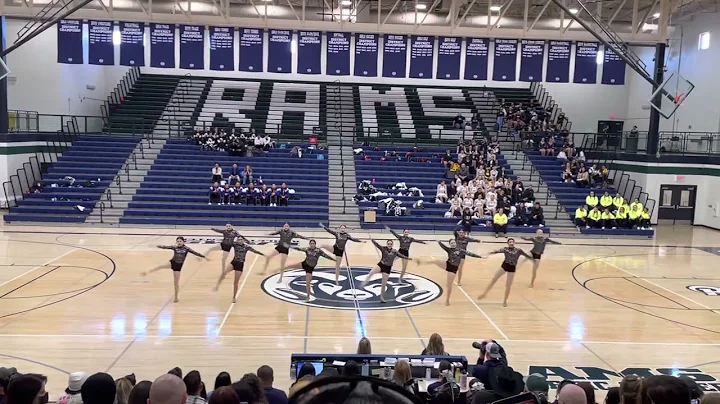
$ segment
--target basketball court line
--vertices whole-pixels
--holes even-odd
[[[622,341],[567,340],[538,340],[512,339],[507,341],[512,343],[541,344],[573,344],[578,345],[587,344],[610,345],[668,346],[718,347],[720,347],[720,343],[662,342]],[[165,340],[176,339],[201,339],[206,340],[210,338],[231,339],[272,339],[276,338],[291,339],[307,339],[311,340],[330,339],[345,339],[358,340],[358,336],[314,336],[294,335],[227,335],[223,336],[203,335],[187,335],[165,336],[143,335],[143,339]],[[128,335],[121,338],[108,334],[0,334],[0,337],[31,338],[107,338],[119,342],[130,339],[135,339],[135,335]],[[413,344],[417,337],[413,336],[403,337],[389,337],[378,336],[369,338],[373,340],[382,340],[399,341],[406,340]],[[443,337],[443,341],[472,342],[479,341],[478,338]]]
[[[490,317],[471,297],[464,289],[464,288],[460,286],[455,283],[455,287],[461,291],[468,299],[473,306],[484,316],[487,320],[500,334],[506,342],[511,340],[509,338],[499,327]]]
[[[73,249],[61,255],[51,259],[47,261],[39,266],[33,268],[11,279],[0,284],[0,288],[18,279],[35,271],[40,268],[44,267],[51,263],[64,257],[78,250],[78,248],[73,248]]]
[[[656,287],[688,301],[696,305],[704,308],[712,312],[717,314],[717,310],[705,305],[698,302],[690,298],[660,285],[645,278],[639,276],[615,264],[608,262],[604,259],[600,259],[600,261],[617,269],[630,275],[634,278],[636,278]]]
[[[253,262],[247,272],[243,278],[242,283],[239,285],[237,294],[234,296],[236,301],[241,293],[259,257],[259,255],[255,254],[255,258]],[[218,327],[216,331],[216,337],[219,337],[222,330],[230,314],[236,303],[231,303],[231,304],[226,312],[222,321]]]

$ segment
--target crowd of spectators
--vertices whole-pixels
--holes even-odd
[[[178,366],[153,381],[137,381],[134,373],[114,380],[108,373],[88,374],[84,372],[70,373],[64,395],[51,398],[45,389],[47,377],[39,374],[19,374],[15,368],[0,368],[0,404],[45,404],[52,401],[62,404],[286,404],[290,401],[307,402],[313,397],[319,397],[327,389],[337,388],[337,383],[305,389],[310,384],[317,385],[326,377],[340,382],[347,377],[349,386],[357,386],[355,379],[363,373],[362,364],[351,359],[339,367],[325,366],[319,374],[313,362],[306,362],[300,365],[294,382],[286,392],[274,386],[274,369],[264,364],[254,373],[247,373],[233,383],[230,373],[223,371],[216,376],[213,384],[206,384],[199,371],[193,370],[184,375]],[[479,351],[477,361],[471,369],[454,369],[453,364],[445,360],[440,360],[436,379],[413,379],[411,364],[404,360],[399,360],[379,373],[380,378],[422,402],[433,404],[457,403],[476,404],[488,404],[523,394],[532,396],[532,402],[546,404],[550,402],[550,384],[545,375],[536,373],[524,376],[510,366],[506,351],[497,341],[489,339],[471,344]],[[656,375],[644,378],[630,373],[624,376],[617,386],[609,388],[604,403],[610,404],[720,404],[720,393],[704,393],[694,378],[683,376]],[[596,404],[595,390],[590,382],[564,380],[557,383],[555,404]],[[338,402],[353,403],[384,402],[370,399],[375,389],[359,389],[353,387],[352,395],[347,390]],[[433,334],[421,354],[433,357],[448,356],[440,334]],[[372,345],[366,337],[358,342],[357,355],[372,355]]]
[[[599,197],[591,190],[589,194],[585,199],[585,204],[578,207],[575,212],[575,223],[579,227],[602,229],[650,229],[650,221],[651,215],[648,208],[643,206],[637,197],[630,204],[624,197],[617,192],[613,197],[608,191]]]
[[[227,205],[240,205],[245,204],[267,206],[288,206],[289,200],[295,197],[295,191],[291,189],[284,182],[278,187],[275,183],[269,186],[263,182],[262,176],[255,177],[252,167],[248,165],[241,169],[236,163],[233,164],[226,178],[219,163],[215,163],[212,169],[212,183],[208,191],[208,204]]]
[[[449,150],[440,158],[452,177],[447,181],[441,181],[436,190],[436,203],[449,203],[446,217],[460,217],[459,225],[467,232],[472,231],[472,226],[476,224],[483,226],[493,226],[497,236],[500,232],[506,233],[508,224],[520,226],[544,226],[544,216],[542,207],[536,200],[533,188],[525,185],[518,179],[512,180],[506,175],[505,170],[499,163],[498,157],[500,152],[498,142],[487,138],[467,140],[459,140],[455,155]]]
[[[254,152],[263,152],[275,147],[276,143],[268,134],[257,134],[253,128],[249,132],[237,131],[233,127],[229,132],[222,128],[211,128],[208,130],[197,129],[190,139],[200,146],[204,150],[226,151],[233,155],[245,156]]]

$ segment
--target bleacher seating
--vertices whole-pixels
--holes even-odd
[[[110,116],[105,125],[104,131],[116,135],[120,134],[139,135],[152,132],[158,120],[161,116],[177,87],[180,77],[175,76],[151,75],[140,75],[121,103],[111,106],[109,111]]]
[[[140,139],[133,137],[84,136],[77,139],[73,144],[42,176],[43,189],[41,193],[27,193],[21,201],[4,216],[5,221],[10,222],[18,221],[41,222],[68,222],[79,223],[84,221],[136,146]],[[62,179],[68,176],[75,178],[74,187],[68,187],[69,182]],[[95,181],[95,187],[84,186],[87,181]],[[87,208],[82,212],[74,207],[79,205]],[[58,184],[57,188],[51,185]]]
[[[239,226],[281,227],[286,221],[296,227],[315,227],[320,222],[328,222],[328,173],[327,158],[318,159],[318,155],[327,152],[305,153],[301,159],[290,155],[292,144],[250,157],[234,157],[219,151],[202,151],[199,146],[184,140],[170,140],[159,155],[121,218],[119,223],[128,224],[194,225],[221,226],[229,221]],[[253,167],[255,180],[261,178],[266,185],[286,183],[299,199],[290,201],[289,206],[274,207],[247,205],[208,205],[208,189],[211,184],[211,168],[217,161],[224,169],[223,175],[226,179],[233,162],[242,167],[248,164]]]
[[[442,155],[445,150],[441,148],[424,148],[417,152],[413,152],[413,157],[430,159],[430,162],[409,162],[404,159],[400,161],[379,161],[386,151],[397,151],[402,158],[410,148],[401,146],[380,146],[381,151],[375,151],[368,147],[364,147],[365,154],[371,157],[371,161],[365,161],[361,155],[355,155],[355,169],[357,182],[368,180],[374,181],[375,187],[382,191],[389,185],[394,185],[399,182],[405,182],[408,187],[416,187],[421,189],[424,197],[393,196],[393,190],[387,190],[389,197],[402,201],[404,207],[408,208],[409,214],[405,216],[384,216],[382,211],[377,211],[377,223],[365,223],[362,219],[365,210],[377,208],[378,202],[364,201],[359,203],[362,228],[369,229],[381,229],[386,225],[398,228],[405,228],[413,230],[452,231],[456,229],[459,217],[447,218],[443,214],[450,208],[448,204],[435,203],[436,188],[440,181],[444,180],[448,181],[445,176],[446,170],[436,155]],[[537,228],[509,226],[509,232],[535,232]],[[506,168],[506,174],[513,180],[515,177],[501,154],[498,160],[500,165]],[[421,199],[425,208],[419,209],[413,209],[411,204]],[[474,231],[492,231],[492,227],[479,226],[474,226]],[[545,231],[549,233],[550,229],[545,227]]]
[[[607,190],[613,197],[617,191],[614,188],[602,189],[595,189],[578,187],[573,183],[564,183],[561,178],[563,171],[563,164],[557,160],[555,156],[542,156],[536,151],[527,151],[528,156],[531,161],[549,188],[569,215],[571,220],[574,220],[574,213],[577,206],[585,204],[585,199],[592,189],[599,196]],[[641,236],[653,237],[654,230],[648,229],[589,229],[581,228],[580,231],[584,234],[620,235]],[[593,162],[588,162],[585,166],[591,165]]]

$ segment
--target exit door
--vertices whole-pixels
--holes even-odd
[[[673,222],[687,222],[693,224],[697,186],[675,185],[661,185],[659,198],[660,202],[658,213],[658,220],[673,220]]]

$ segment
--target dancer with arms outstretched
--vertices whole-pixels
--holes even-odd
[[[303,261],[281,268],[281,273],[290,268],[294,268],[299,266],[305,271],[306,289],[306,301],[310,301],[312,293],[312,274],[318,263],[320,257],[323,257],[332,261],[337,261],[322,249],[317,247],[316,240],[311,239],[307,248],[292,246],[289,248],[306,253]]]
[[[490,252],[489,254],[504,254],[504,260],[501,266],[495,274],[486,289],[477,299],[482,300],[499,279],[505,274],[507,275],[503,306],[507,308],[507,302],[515,275],[517,263],[521,255],[529,259],[533,258],[523,250],[519,248],[515,247],[515,241],[512,237],[507,240],[507,247]]]
[[[455,232],[455,241],[457,245],[457,248],[467,253],[467,247],[470,242],[475,242],[480,243],[480,240],[471,237],[466,234],[462,229]],[[461,286],[462,275],[465,261],[464,255],[460,260],[458,267],[457,276],[457,282],[458,286]]]
[[[381,256],[380,262],[373,268],[361,285],[363,289],[374,275],[378,273],[378,272],[382,274],[381,292],[380,296],[382,304],[386,302],[384,296],[387,286],[387,281],[391,272],[393,263],[397,257],[405,261],[410,260],[410,258],[397,250],[393,249],[393,240],[388,240],[385,247],[382,246],[373,239],[370,240],[380,252]]]
[[[164,249],[169,249],[174,251],[174,254],[172,258],[169,262],[173,272],[174,286],[174,301],[175,303],[179,302],[179,283],[181,271],[182,269],[188,253],[195,255],[201,258],[206,258],[204,255],[197,252],[185,245],[185,238],[181,236],[176,238],[176,244],[169,246],[158,245],[157,248]],[[158,271],[162,269],[167,268],[167,264],[163,264],[146,272],[142,272],[140,276],[146,276],[150,273]]]
[[[211,251],[219,249],[223,251],[222,255],[221,266],[221,278],[225,277],[226,264],[230,251],[232,248],[236,238],[239,237],[243,239],[247,242],[250,241],[244,237],[237,232],[230,223],[226,224],[224,229],[211,228],[212,231],[222,234],[223,238],[221,242],[218,246],[213,248]],[[214,290],[217,291],[217,286]]]
[[[530,284],[529,288],[533,288],[537,273],[540,263],[541,258],[547,244],[554,244],[558,245],[562,244],[547,237],[544,237],[542,228],[536,231],[536,236],[531,238],[525,237],[520,237],[524,240],[532,242],[533,246],[530,252],[532,256],[533,262],[532,275]]]
[[[387,226],[384,227],[392,233],[398,240],[400,245],[398,252],[408,258],[402,261],[402,268],[400,276],[401,283],[406,272],[409,259],[410,255],[409,250],[412,243],[416,242],[420,244],[425,244],[425,241],[419,240],[414,238],[410,236],[408,229],[404,229],[402,234],[397,233]]]
[[[320,226],[326,231],[335,237],[335,244],[332,246],[333,254],[337,259],[335,261],[335,277],[336,285],[339,285],[339,275],[342,258],[344,256],[345,248],[347,241],[360,242],[364,242],[353,237],[346,232],[346,225],[341,225],[338,229],[338,231],[334,231],[320,222]]]
[[[289,249],[294,238],[307,239],[307,238],[293,231],[288,223],[285,223],[282,229],[271,233],[270,236],[279,235],[279,240],[274,252],[273,252],[268,256],[263,269],[259,274],[263,276],[266,272],[270,261],[275,257],[279,255],[280,257],[280,265],[281,269],[279,281],[281,283],[284,271],[283,269],[286,265]]]
[[[231,271],[234,271],[233,290],[233,296],[232,303],[236,303],[236,300],[238,292],[239,281],[242,275],[246,258],[248,252],[252,252],[258,255],[265,256],[263,253],[253,248],[244,237],[240,236],[233,242],[232,246],[234,249],[234,256],[231,262],[231,267],[223,272],[214,289],[217,290],[227,274]]]
[[[460,248],[455,240],[449,240],[449,246],[444,245],[442,242],[437,242],[441,247],[447,253],[448,257],[446,261],[440,260],[429,261],[419,260],[417,261],[421,264],[435,265],[446,270],[447,274],[446,287],[446,306],[450,306],[450,299],[453,288],[453,283],[458,272],[460,263],[468,256],[476,258],[487,258]]]

